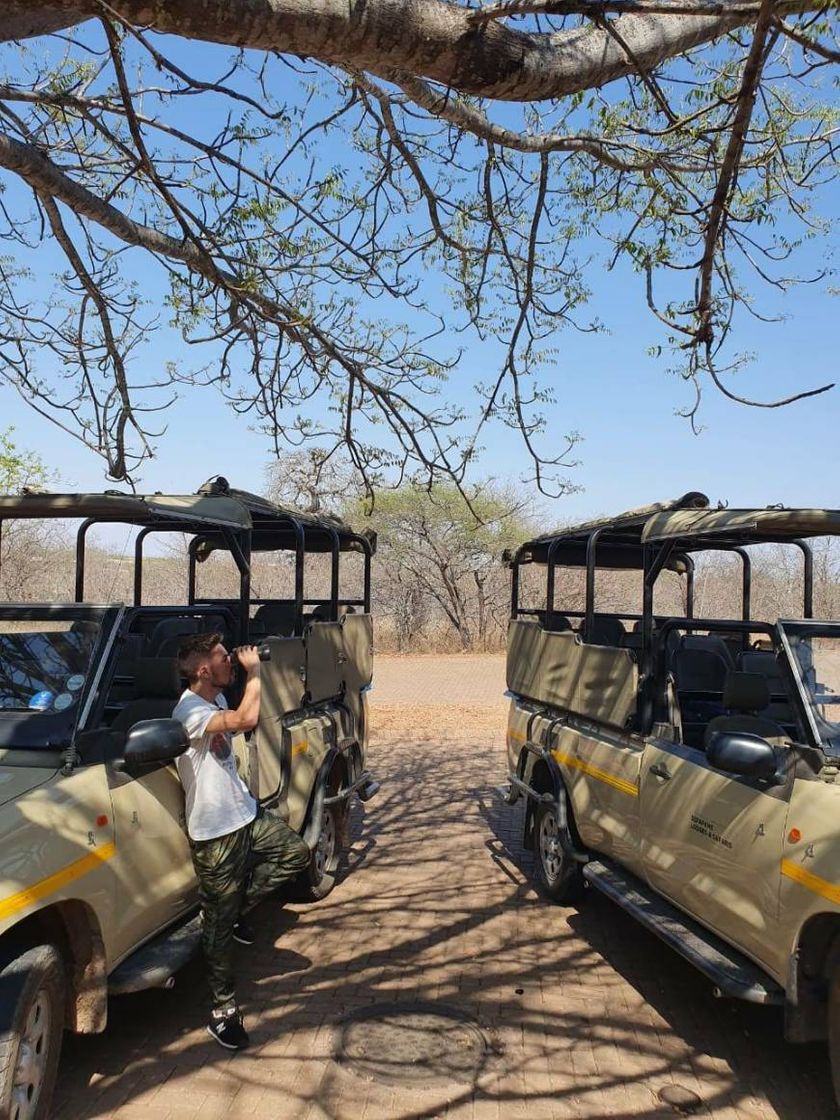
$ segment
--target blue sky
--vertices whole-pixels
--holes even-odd
[[[691,401],[690,389],[668,373],[669,354],[651,358],[646,348],[664,342],[664,332],[645,307],[642,279],[624,266],[608,274],[595,265],[585,275],[593,294],[587,316],[596,316],[608,327],[608,334],[580,334],[565,327],[552,342],[558,351],[544,377],[555,386],[556,403],[549,408],[545,448],[574,428],[584,437],[575,454],[581,464],[569,475],[583,490],[553,503],[534,495],[552,522],[617,511],[696,488],[733,505],[771,504],[838,506],[840,390],[778,410],[747,408],[728,401],[707,385],[699,419],[704,428],[698,436],[675,411]],[[742,315],[732,349],[754,352],[757,360],[731,383],[736,392],[769,400],[834,380],[837,368],[835,323],[840,304],[815,285],[782,292],[769,289],[761,293],[761,311],[787,315],[783,323],[763,324]],[[188,389],[167,415],[168,431],[158,442],[157,457],[142,470],[141,490],[189,491],[211,474],[222,473],[242,487],[259,491],[272,452],[267,437],[251,430],[211,389]],[[18,444],[40,452],[68,489],[100,489],[108,485],[101,460],[29,409],[10,387],[0,385],[0,427],[14,425]],[[474,474],[514,483],[530,471],[523,447],[511,432],[493,428]],[[445,392],[452,400],[468,404],[494,353],[467,340],[467,349]],[[143,355],[144,365],[152,370],[184,350],[171,331],[163,330]],[[800,273],[830,264],[836,246],[830,241],[813,242],[799,262]],[[155,293],[159,284],[135,253],[134,266]],[[836,187],[826,201],[837,211]],[[191,350],[188,360],[195,362],[201,357]]]

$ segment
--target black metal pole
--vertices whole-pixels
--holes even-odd
[[[791,542],[802,550],[804,563],[803,580],[803,618],[810,619],[814,617],[813,604],[814,564],[813,551],[805,540],[797,539]]]
[[[188,551],[188,586],[187,591],[188,605],[193,606],[196,601],[197,577],[197,551],[200,541],[200,537],[193,537],[190,543]]]
[[[585,599],[584,642],[589,642],[592,634],[594,618],[595,598],[595,575],[596,569],[595,565],[597,544],[602,531],[601,529],[596,529],[588,535],[586,547],[586,590]]]
[[[519,565],[518,561],[514,559],[511,564],[511,619],[516,619],[518,615],[519,577]]]
[[[331,621],[338,621],[339,583],[340,545],[340,539],[337,531],[333,529],[331,532],[332,546],[331,561],[331,582],[330,615]]]
[[[88,529],[95,523],[93,519],[86,519],[80,526],[77,534],[76,545],[75,572],[75,589],[74,594],[75,602],[84,602],[85,564],[85,540]]]
[[[685,555],[686,567],[686,615],[689,619],[694,617],[695,574],[695,566],[693,560],[690,556]]]
[[[546,624],[547,628],[551,629],[553,624],[555,586],[555,574],[554,557],[559,548],[559,540],[554,540],[548,548],[547,557],[546,611]]]
[[[743,567],[742,572],[742,621],[749,621],[751,617],[751,558],[744,548],[735,548],[733,551],[737,553],[741,558]]]
[[[142,603],[142,583],[143,547],[145,539],[149,534],[154,531],[154,527],[148,526],[141,529],[138,533],[135,543],[135,547],[133,581],[133,601],[135,606],[140,606]]]

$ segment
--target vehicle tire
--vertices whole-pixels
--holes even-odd
[[[828,1045],[833,1083],[835,1095],[838,1105],[840,1105],[840,964],[836,964],[831,971],[829,978],[828,1005]]]
[[[539,890],[549,900],[560,903],[571,903],[581,896],[584,886],[581,865],[564,850],[560,842],[560,832],[555,804],[539,802],[536,807],[534,823],[534,846],[536,879]]]
[[[53,945],[38,945],[9,962],[0,972],[0,1120],[47,1120],[51,1113],[51,1102],[56,1078],[63,1035],[66,995],[65,974],[60,954]]]
[[[335,886],[336,876],[340,861],[342,844],[345,831],[344,824],[345,809],[338,804],[324,807],[321,829],[318,842],[312,852],[309,866],[303,874],[301,884],[301,894],[304,901],[318,901],[326,897]]]

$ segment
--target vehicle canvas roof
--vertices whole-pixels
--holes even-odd
[[[193,495],[139,495],[112,490],[99,493],[56,493],[25,491],[18,495],[0,496],[0,520],[70,518],[90,519],[95,522],[115,522],[202,534],[205,539],[205,552],[224,546],[221,535],[214,536],[213,530],[252,531],[252,547],[256,549],[275,549],[295,547],[291,521],[297,521],[305,530],[307,550],[329,551],[336,533],[341,550],[362,550],[364,540],[373,548],[375,541],[373,534],[357,534],[339,518],[329,514],[314,515],[283,507],[246,491],[231,488],[225,479],[218,477],[207,482]]]
[[[673,541],[675,549],[666,567],[682,572],[689,563],[685,554],[710,549],[728,549],[763,543],[791,543],[803,538],[840,534],[840,510],[798,509],[771,507],[760,509],[709,509],[709,498],[699,492],[690,492],[679,498],[635,509],[612,517],[593,520],[542,535],[522,545],[514,559],[519,562],[547,562],[550,550],[554,564],[562,566],[583,566],[586,562],[587,543],[593,532],[598,531],[597,566],[608,568],[643,568],[645,544]]]

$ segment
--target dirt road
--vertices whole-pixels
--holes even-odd
[[[156,1120],[324,1120],[418,1120],[441,1116],[480,1120],[675,1116],[668,1094],[706,1117],[800,1120],[835,1116],[825,1049],[788,1047],[783,1041],[780,1013],[713,999],[710,985],[600,896],[587,897],[579,909],[551,907],[529,885],[530,858],[519,848],[520,817],[494,800],[492,788],[502,777],[505,709],[501,658],[380,659],[373,696],[376,732],[369,761],[384,785],[378,798],[356,815],[348,875],[322,904],[308,907],[266,905],[260,912],[261,940],[238,957],[252,1050],[228,1057],[203,1032],[206,1002],[200,961],[183,971],[174,990],[113,999],[107,1035],[69,1040],[60,1075],[57,1115],[66,1120],[105,1118]]]

